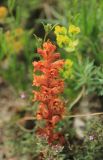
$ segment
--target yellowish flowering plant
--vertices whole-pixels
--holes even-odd
[[[63,26],[58,25],[55,27],[55,31],[54,32],[56,36],[56,40],[59,47],[62,48],[68,52],[70,52],[75,51],[77,46],[79,42],[79,41],[76,36],[78,36],[76,35],[80,32],[80,28],[74,25],[70,24],[68,28],[67,28]],[[65,62],[64,68],[60,71],[64,79],[70,79],[74,76],[72,76],[73,71],[72,73],[73,69],[73,61],[69,58],[67,58],[67,60]]]
[[[12,31],[7,31],[5,34],[5,38],[7,45],[8,50],[12,53],[18,53],[23,50],[24,46],[24,30],[21,28],[17,28],[15,29],[11,32]]]
[[[7,8],[3,6],[1,6],[0,9],[0,20],[5,18],[7,16],[8,12]]]
[[[55,27],[55,31],[54,32],[56,36],[56,39],[58,46],[62,48],[63,47],[66,51],[71,52],[75,50],[77,45],[78,45],[78,41],[79,42],[77,38],[76,40],[76,35],[80,32],[80,28],[75,26],[76,25],[70,25],[68,29],[65,27],[63,27],[58,25]]]

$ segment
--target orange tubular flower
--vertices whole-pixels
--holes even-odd
[[[64,88],[64,83],[62,79],[60,78],[59,74],[59,70],[63,67],[64,63],[64,60],[60,60],[60,55],[59,53],[55,53],[56,47],[57,46],[53,45],[50,41],[48,41],[43,44],[43,48],[38,48],[37,51],[42,57],[42,60],[38,62],[33,62],[34,70],[34,76],[33,85],[36,86],[40,88],[39,91],[33,91],[34,95],[34,100],[40,102],[37,113],[36,114],[37,120],[45,120],[45,126],[42,128],[38,128],[37,130],[37,134],[41,136],[46,137],[48,141],[48,143],[58,142],[62,143],[64,142],[64,138],[61,133],[55,133],[54,130],[56,126],[56,125],[62,118],[65,111],[65,109],[63,101],[59,98],[59,94],[63,92]],[[36,75],[37,70],[38,72],[39,70],[41,74],[40,75]]]

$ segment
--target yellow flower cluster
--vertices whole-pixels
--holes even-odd
[[[0,19],[3,19],[7,16],[8,12],[7,8],[3,6],[1,6],[0,9]]]
[[[16,29],[11,32],[12,31],[8,31],[5,33],[5,37],[8,49],[12,52],[10,53],[18,53],[23,50],[24,44],[24,38],[23,40],[24,34],[24,30],[22,28],[18,28]]]
[[[80,32],[80,28],[73,25],[70,25],[68,29],[68,30],[64,27],[62,27],[58,25],[55,27],[55,31],[54,32],[56,35],[57,44],[61,47],[64,47],[65,50],[70,52],[75,50],[76,46],[77,46],[79,41],[77,40],[79,39],[75,39],[75,35],[79,33]]]

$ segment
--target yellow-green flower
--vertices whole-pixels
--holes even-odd
[[[55,27],[55,31],[54,32],[56,35],[61,34],[66,34],[67,33],[67,29],[64,27],[62,27],[58,25]]]
[[[68,32],[71,33],[76,34],[80,32],[80,28],[75,26],[76,25],[70,25],[69,28]]]
[[[69,43],[69,39],[68,36],[64,35],[57,35],[56,41],[57,39],[57,43],[61,48],[63,45],[67,45]]]
[[[64,68],[63,77],[66,79],[71,78],[72,74],[73,61],[69,59],[68,58],[65,62]]]
[[[65,62],[65,68],[71,68],[73,65],[73,61],[69,59],[68,58]]]
[[[70,41],[68,46],[64,48],[66,49],[64,50],[71,52],[75,50],[77,45],[78,45],[79,41],[77,38],[76,40],[72,40]]]
[[[79,41],[77,38],[76,40],[72,41],[71,40],[70,47],[73,48],[74,48],[78,45]]]

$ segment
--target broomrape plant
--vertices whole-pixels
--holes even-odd
[[[54,45],[49,41],[43,43],[43,48],[38,48],[37,51],[42,57],[42,60],[37,62],[33,62],[34,70],[34,76],[33,85],[38,87],[40,88],[39,91],[33,91],[34,95],[34,101],[38,101],[40,102],[39,105],[38,110],[36,114],[37,120],[45,120],[45,124],[44,127],[38,127],[36,131],[38,135],[39,135],[46,138],[50,144],[55,142],[56,141],[60,142],[60,144],[63,144],[64,142],[64,137],[61,132],[54,132],[55,128],[57,123],[62,119],[65,112],[65,107],[64,103],[59,96],[59,94],[63,92],[64,88],[64,81],[60,78],[59,73],[60,68],[62,68],[64,64],[64,60],[60,60],[60,53],[55,53],[56,47],[55,45]],[[42,73],[40,75],[36,75],[37,70],[38,71]]]

